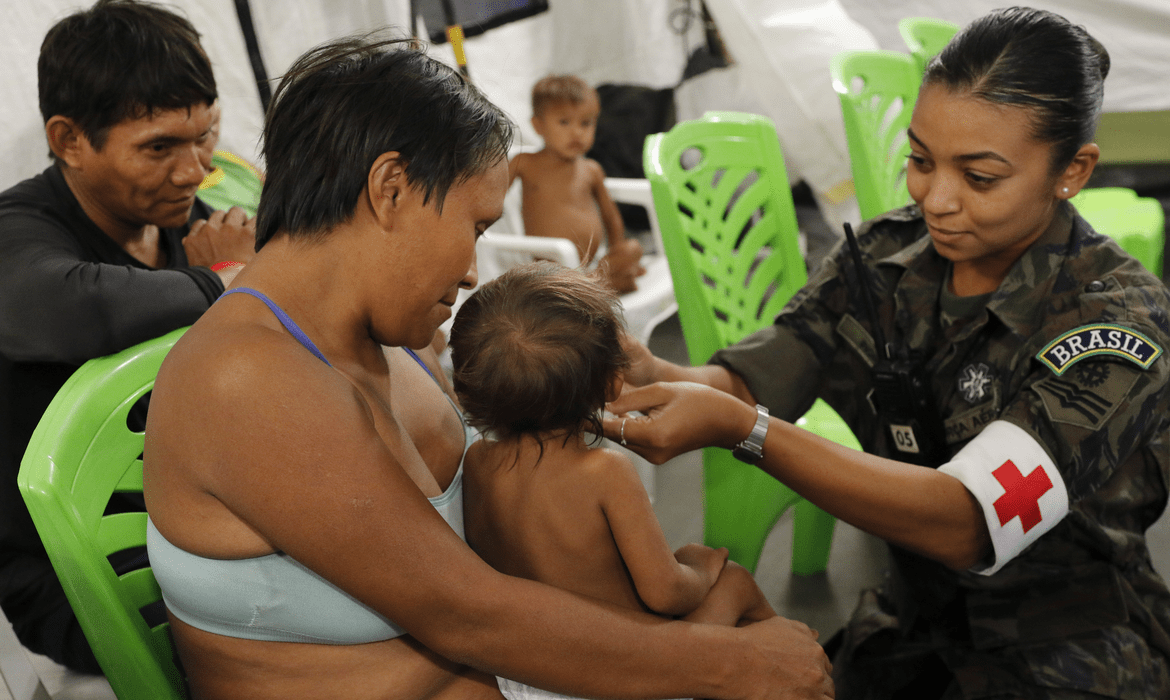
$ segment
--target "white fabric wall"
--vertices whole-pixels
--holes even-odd
[[[704,89],[680,91],[680,113],[686,117],[710,108],[758,110],[777,119],[794,179],[804,177],[822,191],[829,191],[845,170],[839,122],[822,59],[836,47],[856,49],[875,42],[885,48],[902,48],[895,27],[898,17],[917,14],[964,23],[1002,3],[997,0],[969,0],[964,3],[920,0],[710,0],[714,13],[727,15],[724,7],[737,8],[743,19],[739,30],[727,19],[730,48],[740,62],[736,68],[706,76]],[[550,0],[551,11],[492,31],[467,43],[472,78],[521,125],[520,148],[538,145],[529,123],[529,88],[536,79],[550,72],[575,72],[591,82],[626,82],[666,88],[679,82],[687,53],[701,41],[697,21],[688,37],[677,36],[667,25],[668,14],[684,5],[683,0]],[[1114,68],[1107,83],[1106,108],[1111,111],[1170,109],[1170,3],[1166,0],[1036,0],[1038,4],[1084,24],[1111,50]],[[54,21],[86,3],[78,0],[5,0],[0,6],[0,59],[7,68],[0,77],[0,153],[6,166],[0,177],[0,189],[38,172],[49,163],[36,98],[35,62],[44,33]],[[276,78],[304,50],[335,36],[407,21],[409,0],[252,0],[254,18],[269,75]],[[232,0],[183,0],[175,3],[200,31],[215,68],[223,112],[221,146],[258,161],[261,110]],[[751,36],[765,48],[760,61],[749,61]],[[450,48],[444,45],[431,49],[434,56],[450,61]]]
[[[623,82],[665,87],[679,82],[689,46],[696,45],[695,35],[686,42],[667,28],[667,13],[679,5],[676,0],[552,0],[549,12],[505,26],[469,40],[466,47],[471,76],[482,89],[521,125],[520,147],[538,144],[530,125],[529,91],[533,82],[549,72],[575,72],[592,83]],[[36,60],[44,33],[60,18],[90,3],[73,0],[5,0],[0,6],[0,32],[9,40],[0,47],[0,61],[9,68],[0,77],[0,152],[7,166],[0,175],[0,190],[41,170],[49,163],[36,94]],[[408,34],[409,0],[252,0],[253,19],[269,77],[278,78],[302,52],[331,38],[392,25]],[[259,163],[259,138],[263,114],[232,0],[185,0],[171,3],[194,24],[213,63],[223,112],[221,146]],[[453,64],[449,45],[432,46],[431,54]]]
[[[59,19],[86,5],[75,0],[32,0],[27,2],[7,1],[0,10],[0,30],[6,40],[0,46],[0,63],[8,68],[0,78],[0,149],[5,167],[0,176],[1,189],[38,172],[48,165],[48,149],[37,104],[36,61],[44,34]],[[223,114],[220,144],[247,157],[253,157],[262,119],[260,101],[252,79],[245,46],[235,18],[234,6],[231,0],[200,0],[184,2],[181,10],[203,35],[203,42],[215,69]]]
[[[735,64],[682,85],[678,94],[679,119],[695,118],[711,108],[754,112],[768,116],[775,123],[791,182],[806,180],[834,231],[846,221],[858,223],[860,216],[852,188],[852,178],[840,105],[833,89],[828,64],[831,57],[843,51],[877,49],[877,42],[868,30],[852,19],[837,0],[707,0],[707,4]]]
[[[996,8],[1017,4],[1049,10],[1085,27],[1110,53],[1112,67],[1107,79],[1104,109],[1109,112],[1170,110],[1170,0],[1022,0],[1015,2],[1000,0],[967,0],[960,2],[945,0],[840,0],[849,14],[873,33],[883,49],[905,50],[895,25],[902,16],[924,16],[940,18],[962,25]]]

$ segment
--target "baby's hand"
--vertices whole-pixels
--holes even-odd
[[[721,573],[727,561],[728,552],[726,548],[714,548],[692,543],[679,548],[675,553],[675,557],[678,562],[693,569],[707,580],[707,589],[714,585]]]

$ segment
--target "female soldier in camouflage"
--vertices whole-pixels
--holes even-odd
[[[731,448],[832,514],[890,542],[893,575],[881,590],[867,592],[838,641],[834,673],[840,698],[1170,697],[1170,593],[1152,566],[1143,533],[1164,511],[1170,481],[1168,359],[1170,292],[1111,240],[1094,232],[1068,202],[1087,182],[1099,156],[1093,137],[1109,64],[1107,52],[1081,28],[1049,12],[1012,7],[972,22],[928,67],[911,123],[908,187],[915,204],[870,221],[860,231],[861,260],[870,281],[880,333],[866,310],[865,287],[847,247],[841,246],[770,327],[715,355],[706,367],[682,368],[653,357],[643,348],[627,382],[641,386],[615,402],[605,430],[656,462],[708,444]],[[785,423],[801,415],[820,396],[842,414],[869,454],[846,450]],[[899,406],[897,392],[917,379],[925,388],[926,413]]]

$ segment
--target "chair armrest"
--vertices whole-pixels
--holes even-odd
[[[649,181],[643,178],[626,178],[606,177],[604,183],[612,199],[616,202],[641,206],[646,209],[657,254],[664,255],[664,248],[650,186]]]
[[[518,236],[487,231],[481,236],[477,244],[477,253],[481,265],[487,262],[508,263],[499,268],[500,273],[511,267],[538,259],[552,260],[572,269],[581,265],[575,244],[564,238],[532,236]]]

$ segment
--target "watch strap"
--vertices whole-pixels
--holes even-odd
[[[732,450],[734,456],[741,461],[751,464],[756,464],[762,459],[764,443],[768,431],[769,421],[769,413],[767,408],[757,403],[756,407],[757,419],[749,435]]]

